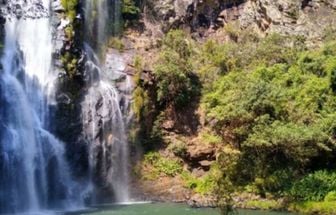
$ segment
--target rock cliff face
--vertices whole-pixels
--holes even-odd
[[[207,27],[214,26],[216,22],[217,17],[219,16],[220,12],[228,8],[237,7],[245,2],[244,0],[229,0],[225,1],[217,0],[158,0],[160,1],[149,0],[146,4],[145,9],[147,13],[157,18],[161,21],[171,24],[190,24],[192,28],[203,27]]]
[[[0,13],[2,17],[7,17],[28,18],[34,18],[47,17],[48,13],[46,9],[43,5],[41,1],[42,0],[35,0],[28,2],[23,0],[13,1],[7,0],[3,0],[0,4]]]
[[[240,18],[239,18],[242,28],[255,28],[262,32],[267,33],[274,32],[291,35],[301,35],[313,40],[319,40],[325,31],[336,25],[336,1],[332,0],[322,1],[324,0],[280,0],[276,1],[268,0],[255,0],[253,1],[248,1]]]
[[[54,45],[53,54],[53,63],[54,69],[58,71],[58,89],[56,93],[57,107],[55,115],[55,124],[56,132],[59,137],[66,145],[66,154],[73,171],[75,177],[86,177],[88,174],[88,143],[83,136],[83,128],[81,112],[81,103],[87,90],[85,86],[85,72],[84,68],[85,60],[85,53],[83,49],[83,42],[81,37],[83,30],[83,20],[76,17],[72,22],[65,14],[66,12],[63,7],[60,0],[53,0],[52,5],[53,13],[51,18],[53,33],[53,41]],[[70,76],[68,68],[70,65],[74,68]],[[79,15],[80,13],[80,11],[76,11]]]
[[[202,36],[207,36],[230,21],[239,20],[240,26],[243,29],[249,28],[254,30],[261,34],[267,34],[272,32],[276,32],[284,34],[292,34],[305,36],[309,39],[318,40],[327,29],[335,26],[336,20],[336,0],[228,0],[224,1],[218,0],[162,0],[156,1],[152,0],[148,0],[145,6],[145,22],[148,28],[154,30],[153,24],[160,25],[162,28],[155,28],[165,31],[178,26],[188,28],[193,32],[198,32]]]

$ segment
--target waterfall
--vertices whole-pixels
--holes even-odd
[[[64,157],[64,145],[52,133],[52,110],[55,105],[54,96],[54,84],[57,76],[51,67],[52,53],[52,41],[50,25],[48,15],[33,19],[28,17],[22,18],[11,17],[7,18],[5,26],[5,43],[1,62],[2,68],[0,72],[0,178],[0,213],[30,213],[35,214],[39,211],[51,210],[60,210],[77,206],[76,185],[71,179],[68,167]],[[44,0],[41,4],[37,4],[40,8],[42,3],[46,11],[48,11],[50,1]],[[30,4],[30,1],[25,1],[25,4]]]
[[[121,27],[121,0],[86,0],[85,3],[85,17],[86,31],[87,29],[86,36],[87,40],[90,40],[92,46],[96,48],[106,45],[105,43],[107,39],[108,35],[115,35],[120,33]]]
[[[85,67],[85,72],[87,75],[88,92],[82,104],[83,110],[83,121],[85,136],[90,144],[89,151],[89,156],[90,173],[92,182],[106,192],[111,192],[114,198],[110,200],[118,202],[124,202],[129,201],[129,166],[129,152],[127,138],[125,129],[127,120],[124,116],[122,100],[118,90],[108,78],[104,67],[96,53],[101,51],[102,46],[106,44],[108,36],[114,33],[119,28],[120,22],[120,1],[116,0],[109,2],[106,0],[87,0],[85,6],[85,19],[87,31],[85,49],[87,56],[87,61]]]

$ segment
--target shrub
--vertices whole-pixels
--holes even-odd
[[[148,113],[148,109],[149,97],[146,91],[142,88],[137,86],[134,90],[133,93],[133,98],[132,109],[134,112],[135,116],[138,121],[144,116]]]
[[[291,208],[298,212],[302,213],[303,214],[309,214],[313,215],[315,214],[332,215],[336,214],[336,211],[335,202],[314,202],[308,201],[310,202],[302,202],[294,204],[292,204]]]
[[[170,144],[169,147],[170,151],[171,151],[177,156],[181,157],[185,157],[186,153],[187,153],[187,148],[186,144],[182,141],[176,140],[178,141],[174,141],[176,142]]]
[[[255,209],[268,210],[278,210],[282,209],[282,205],[277,201],[275,200],[251,200],[246,202],[246,207],[249,208]]]
[[[332,201],[336,201],[336,191],[332,191],[330,192],[325,196],[324,201],[331,202]]]
[[[163,43],[164,47],[165,47],[176,52],[182,59],[186,59],[190,57],[193,51],[192,50],[192,45],[186,33],[181,30],[171,30],[171,31],[167,33],[167,34],[163,40]]]
[[[78,4],[78,0],[61,0],[61,3],[64,8],[66,12],[66,14],[70,21],[73,21],[75,19],[76,15],[77,12],[76,12]]]
[[[111,48],[117,49],[118,51],[122,52],[124,50],[125,46],[123,42],[120,38],[115,37],[111,37],[108,42],[108,46]]]
[[[152,165],[156,172],[157,171],[171,177],[175,176],[180,173],[182,172],[182,167],[180,163],[177,160],[165,158],[160,155],[159,153],[155,152],[150,152],[145,155],[145,159],[144,160],[145,164],[147,164]]]
[[[170,105],[174,107],[180,107],[184,106],[189,103],[194,96],[198,93],[198,83],[192,71],[192,65],[189,58],[191,54],[191,50],[187,39],[185,34],[181,31],[170,31],[164,40],[163,47],[161,51],[159,59],[155,66],[154,73],[156,78],[157,84],[157,92],[158,100],[161,104]]]
[[[241,32],[239,27],[238,24],[239,23],[233,22],[229,22],[231,23],[227,23],[224,27],[224,29],[229,36],[231,40],[237,41]]]
[[[130,20],[135,19],[139,16],[140,10],[140,9],[133,0],[123,0],[122,9],[122,14],[125,19],[129,19]]]
[[[290,191],[291,196],[295,198],[296,200],[305,201],[321,201],[325,199],[325,198],[329,199],[330,198],[332,199],[336,196],[334,196],[336,189],[336,173],[334,172],[321,171],[317,171],[306,176],[294,184],[291,190]]]
[[[324,156],[334,157],[333,153],[335,149],[335,114],[336,104],[335,95],[332,90],[334,64],[333,49],[330,45],[327,52],[325,48],[307,52],[293,51],[298,49],[279,50],[280,44],[280,38],[271,39],[273,45],[267,45],[267,40],[264,47],[258,47],[257,51],[261,53],[259,63],[271,56],[275,57],[275,62],[283,62],[271,65],[265,64],[255,68],[251,67],[237,66],[239,68],[217,78],[204,93],[200,104],[206,115],[206,121],[215,134],[221,134],[223,139],[240,151],[241,155],[237,161],[237,165],[233,168],[230,182],[237,186],[253,185],[258,193],[263,194],[270,192],[281,195],[292,185],[287,183],[291,177],[296,178],[303,174],[310,168],[317,165],[313,161],[318,160],[320,166],[329,165]],[[213,44],[207,46],[209,53],[214,53],[215,48]],[[277,174],[288,170],[288,174]],[[284,52],[278,55],[278,51]],[[327,194],[323,193],[322,198]]]
[[[216,189],[219,172],[217,165],[212,165],[210,170],[207,174],[202,177],[196,177],[189,173],[190,172],[183,171],[181,175],[184,181],[185,186],[190,189],[192,189],[196,192],[202,195],[211,194],[213,194],[214,190]]]
[[[204,131],[200,133],[200,138],[201,142],[205,144],[216,145],[222,143],[222,138],[219,136],[211,132],[208,131]]]

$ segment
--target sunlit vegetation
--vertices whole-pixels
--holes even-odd
[[[120,38],[116,37],[111,37],[109,40],[107,46],[108,44],[108,47],[116,49],[121,52],[124,51],[125,46],[123,42]]]
[[[198,93],[199,87],[196,80],[191,59],[192,53],[193,55],[192,45],[183,31],[178,30],[169,32],[163,41],[163,45],[161,50],[159,59],[156,65],[154,71],[157,82],[157,98],[158,102],[167,106],[180,107],[188,104],[197,93]]]
[[[177,160],[165,158],[158,153],[156,152],[150,152],[145,155],[144,161],[144,165],[149,167],[150,169],[150,174],[145,176],[149,177],[152,179],[154,179],[161,175],[163,175],[171,177],[176,176],[176,175],[181,173],[183,169],[181,163]]]
[[[79,0],[61,0],[61,3],[65,10],[67,18],[71,21],[73,21],[75,18],[77,13],[78,1]]]
[[[220,174],[220,171],[216,165],[213,165],[210,170],[207,174],[201,177],[196,177],[187,171],[183,171],[181,175],[184,181],[186,187],[193,190],[197,193],[201,194],[202,195],[210,195],[215,192],[215,191],[217,187],[217,181]]]
[[[195,100],[200,93],[200,107],[204,114],[207,127],[202,129],[199,134],[200,143],[206,143],[222,149],[217,158],[219,173],[216,178],[216,183],[206,177],[202,179],[195,179],[189,174],[183,173],[187,186],[205,194],[216,184],[216,193],[219,198],[219,204],[229,207],[227,203],[232,201],[231,192],[251,192],[263,197],[283,198],[296,202],[329,200],[322,204],[329,205],[333,200],[336,191],[334,175],[335,162],[336,108],[336,44],[329,35],[321,48],[310,48],[306,46],[305,39],[299,36],[284,36],[274,33],[262,39],[250,32],[237,31],[233,25],[225,28],[232,38],[231,42],[221,44],[211,39],[200,45],[195,43],[183,31],[175,30],[169,32],[163,40],[160,50],[160,56],[156,64],[154,72],[156,84],[157,102],[163,107],[181,107]],[[183,155],[186,150],[186,144],[172,142],[170,148],[177,157]],[[261,202],[261,208],[280,208],[277,202]],[[156,127],[156,132],[160,134],[160,127]],[[249,204],[258,205],[258,201]]]
[[[75,36],[75,19],[77,15],[78,4],[79,4],[78,0],[61,0],[61,3],[65,10],[64,18],[68,20],[69,20],[69,24],[66,26],[64,30],[65,36],[68,42],[69,40],[73,45],[73,41]],[[67,50],[62,53],[61,57],[61,61],[63,65],[64,69],[69,77],[72,78],[74,77],[76,73],[78,68],[77,69],[78,56],[77,56],[73,53],[71,51]]]
[[[122,12],[124,19],[131,20],[138,18],[138,17],[140,13],[140,9],[136,3],[135,0],[123,0],[122,11]]]

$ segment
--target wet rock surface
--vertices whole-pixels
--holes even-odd
[[[163,202],[186,202],[192,196],[192,192],[188,189],[183,186],[183,182],[181,178],[178,177],[174,178],[165,177],[161,177],[160,179],[154,182],[152,181],[144,181],[141,185],[141,190],[139,190],[139,193],[134,194],[144,200],[156,201]]]
[[[3,0],[0,4],[0,16],[9,18],[13,17],[18,18],[25,18],[23,19],[29,18],[34,19],[38,18],[47,17],[49,16],[47,8],[44,7],[42,1],[40,0],[24,1],[26,0],[14,0],[16,1],[10,0]]]

